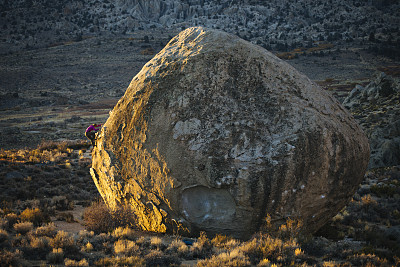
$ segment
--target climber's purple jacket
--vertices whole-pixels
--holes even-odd
[[[97,127],[101,126],[101,124],[98,125],[94,126],[95,125],[91,125],[86,129],[86,133],[89,132],[93,131],[97,132],[99,129],[94,128]]]

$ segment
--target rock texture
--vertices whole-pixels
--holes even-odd
[[[145,230],[186,234],[196,234],[201,230],[211,234],[220,233],[246,238],[257,230],[267,214],[271,215],[273,222],[280,223],[290,216],[302,219],[308,231],[315,231],[342,208],[353,194],[363,177],[369,158],[369,148],[367,139],[348,111],[333,98],[293,68],[264,49],[224,32],[197,27],[182,31],[134,77],[125,94],[114,108],[98,137],[97,146],[93,151],[92,177],[103,198],[111,208],[125,204],[131,205],[138,217],[138,223]]]
[[[343,105],[350,110],[363,128],[369,140],[371,149],[371,156],[368,168],[372,168],[393,166],[400,165],[400,85],[399,80],[380,72],[366,87],[358,85],[351,91],[348,97],[344,100]]]

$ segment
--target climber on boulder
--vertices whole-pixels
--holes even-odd
[[[101,126],[101,124],[91,124],[86,130],[85,135],[87,138],[91,140],[92,146],[95,147],[96,145],[95,141],[96,139],[96,134],[99,130],[101,128],[95,128]]]

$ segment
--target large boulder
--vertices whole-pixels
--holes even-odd
[[[125,94],[118,102],[98,136],[97,145],[93,150],[92,177],[105,202],[112,208],[126,204],[131,206],[137,215],[138,224],[145,230],[160,232],[176,232],[182,234],[197,234],[200,230],[211,234],[220,233],[242,238],[248,237],[258,229],[269,213],[273,222],[280,223],[288,217],[302,219],[307,231],[314,232],[341,209],[352,196],[363,177],[369,158],[368,140],[350,114],[335,99],[289,65],[262,48],[229,34],[219,31],[196,27],[187,29],[174,38],[134,77]]]

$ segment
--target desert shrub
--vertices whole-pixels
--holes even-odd
[[[211,244],[215,247],[222,248],[220,247],[225,247],[228,242],[232,240],[232,237],[227,236],[218,234],[211,240]]]
[[[75,220],[73,214],[70,212],[61,212],[63,213],[59,213],[56,218],[57,218],[57,220],[61,221],[65,221],[69,223],[71,223],[75,222]]]
[[[93,251],[94,248],[92,244],[93,243],[87,242],[86,245],[83,246],[81,250],[85,252],[89,252]]]
[[[348,259],[352,265],[356,266],[389,266],[389,265],[386,259],[382,259],[373,254],[359,254],[349,257]]]
[[[146,266],[165,266],[176,265],[180,264],[180,259],[172,255],[165,255],[162,251],[158,250],[152,250],[146,255],[145,256]]]
[[[22,266],[22,256],[20,251],[18,250],[14,252],[13,252],[6,250],[0,250],[0,262],[1,266]]]
[[[144,236],[140,236],[135,242],[137,245],[143,249],[150,246],[150,243],[149,238],[148,238]]]
[[[18,216],[14,213],[10,213],[5,215],[5,219],[7,220],[7,227],[8,229],[12,229],[14,225],[14,224],[18,222]]]
[[[379,197],[393,197],[394,194],[398,193],[398,189],[392,184],[386,185],[388,184],[380,184],[378,185],[374,185],[370,187],[371,192],[378,196]]]
[[[56,211],[57,210],[63,211],[74,208],[73,207],[73,202],[69,201],[67,197],[65,196],[55,196],[53,197],[52,197],[50,205],[55,207]]]
[[[114,244],[114,250],[116,254],[121,254],[126,256],[130,256],[135,254],[139,252],[139,246],[135,244],[136,243],[130,240],[122,239],[117,241]]]
[[[0,216],[0,229],[7,229],[8,227],[8,222],[5,218],[1,218]]]
[[[75,245],[73,237],[68,233],[64,231],[60,230],[62,231],[58,231],[55,237],[50,240],[50,246],[55,249],[60,248],[61,248],[64,250],[68,250],[74,247]]]
[[[145,260],[137,256],[125,257],[120,257],[116,256],[118,257],[109,257],[103,258],[95,262],[95,266],[124,266],[141,267],[145,266]]]
[[[32,237],[30,243],[30,247],[38,249],[44,249],[49,248],[50,238],[46,237]]]
[[[17,233],[24,234],[25,234],[33,229],[33,223],[31,222],[22,222],[14,224],[14,229]]]
[[[50,222],[52,223],[46,224],[48,225],[41,226],[35,229],[32,233],[35,236],[39,236],[54,237],[57,233],[54,223]]]
[[[211,258],[199,261],[197,264],[198,267],[217,266],[230,266],[234,267],[243,266],[250,266],[251,264],[248,257],[242,252],[236,249],[232,251],[212,256]]]
[[[1,243],[7,240],[8,238],[8,232],[6,230],[2,229],[0,229],[0,243]]]
[[[91,241],[96,250],[100,250],[104,248],[104,244],[106,244],[113,241],[114,238],[110,235],[105,233],[100,233],[99,235],[95,235]]]
[[[62,248],[53,248],[53,251],[47,255],[47,262],[51,264],[57,264],[62,263],[64,258],[64,254]]]
[[[377,201],[376,200],[372,198],[370,194],[366,194],[368,195],[364,195],[361,199],[361,203],[363,207],[367,207],[368,209],[368,207],[377,205]]]
[[[150,246],[151,244],[152,248],[156,248],[160,249],[163,245],[162,239],[160,237],[154,236],[150,238]]]
[[[19,217],[20,217],[21,221],[26,222],[31,222],[36,226],[38,226],[45,222],[49,222],[49,218],[48,214],[47,217],[39,208],[35,208],[33,209],[27,208],[21,213]]]
[[[94,231],[96,234],[101,233],[105,233],[109,231],[113,228],[113,219],[111,213],[109,209],[103,201],[97,201],[92,203],[89,207],[86,208],[83,215],[86,229],[90,231]]]
[[[115,208],[117,209],[111,212],[113,220],[113,228],[120,227],[130,226],[131,227],[136,227],[136,216],[132,209],[131,209],[129,205],[122,205]]]
[[[204,258],[208,256],[210,254],[212,246],[210,241],[207,237],[206,233],[205,232],[201,232],[199,237],[196,242],[194,242],[191,248],[190,248],[193,253],[193,256],[196,257]]]
[[[112,235],[116,238],[123,238],[131,240],[133,240],[137,237],[137,233],[132,228],[128,227],[118,227],[113,231]]]
[[[79,261],[77,261],[70,259],[68,259],[68,258],[64,260],[64,265],[67,266],[80,266],[84,267],[85,266],[89,266],[89,264],[86,259],[83,259]]]
[[[79,231],[79,237],[82,238],[92,238],[94,236],[94,232],[92,231],[83,230]]]
[[[170,244],[167,249],[167,251],[174,253],[178,253],[178,255],[182,256],[186,255],[187,257],[189,248],[188,247],[183,241],[179,239],[174,239]]]

